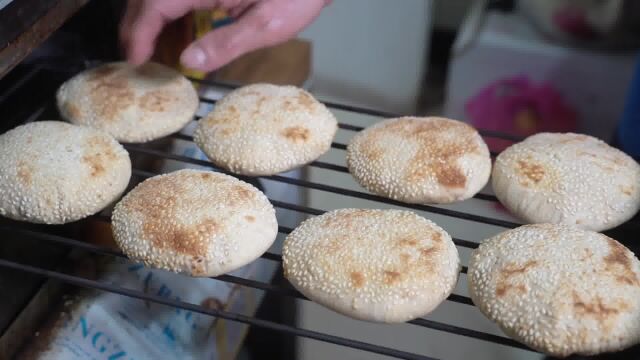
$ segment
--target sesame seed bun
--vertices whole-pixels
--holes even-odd
[[[216,276],[240,268],[262,255],[274,243],[278,227],[274,209],[264,194],[251,185],[230,176],[214,172],[186,169],[147,179],[138,185],[115,206],[112,216],[114,239],[123,252],[133,260],[142,262],[148,266],[196,276]]]
[[[77,126],[58,121],[41,121],[23,125],[13,129],[0,136],[0,214],[9,218],[37,223],[60,224],[78,220],[98,212],[120,196],[125,190],[131,175],[131,163],[127,152],[118,142],[106,133],[86,127]]]
[[[315,160],[329,149],[337,129],[337,121],[331,112],[311,95],[302,89],[292,86],[280,86],[268,84],[255,84],[240,88],[231,92],[218,102],[212,112],[200,120],[193,139],[214,164],[237,174],[248,175],[269,175],[290,170]]]
[[[590,355],[624,349],[640,341],[640,262],[631,251],[613,239],[601,234],[565,225],[537,224],[523,226],[500,234],[483,242],[472,254],[469,265],[468,276],[470,295],[473,301],[486,316],[497,323],[505,333],[533,348],[551,355],[562,357],[572,354]]]
[[[299,291],[312,300],[337,312],[354,318],[368,321],[392,323],[402,322],[426,315],[448,297],[455,287],[460,269],[458,252],[450,236],[436,224],[409,211],[393,210],[343,209],[329,212],[305,221],[286,238],[283,250],[283,265],[285,276]]]
[[[106,64],[80,73],[63,84],[57,92],[57,104],[60,112],[65,119],[72,123],[94,127],[108,132],[121,142],[140,143],[160,138],[180,130],[191,120],[198,106],[198,96],[192,84],[180,73],[161,64],[149,63],[136,68],[124,62],[115,62]]]
[[[494,166],[492,180],[494,190],[499,200],[515,215],[530,223],[560,223],[574,225],[588,230],[601,231],[615,227],[631,218],[640,208],[640,166],[633,159],[622,152],[593,137],[570,133],[541,133],[532,136],[508,148],[499,155]]]
[[[347,151],[347,164],[350,172],[361,185],[376,194],[409,203],[448,203],[468,199],[481,190],[488,181],[491,169],[491,160],[487,146],[474,128],[462,122],[438,117],[402,117],[382,121],[358,133],[349,143]]]

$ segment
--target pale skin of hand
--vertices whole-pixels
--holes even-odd
[[[206,72],[214,70],[228,63],[241,55],[256,49],[281,43],[293,37],[313,21],[331,0],[128,0],[126,11],[120,26],[120,37],[130,63],[137,65],[145,63],[152,55],[158,36],[165,25],[195,10],[204,10],[219,9],[226,10],[235,20],[232,24],[213,30],[187,47],[181,55],[180,60],[183,65],[189,68]]]

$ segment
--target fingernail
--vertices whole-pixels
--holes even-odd
[[[192,46],[186,49],[183,53],[180,60],[183,65],[187,67],[196,69],[201,67],[205,64],[206,56],[205,52],[198,46]]]

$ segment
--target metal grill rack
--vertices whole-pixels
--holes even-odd
[[[81,287],[97,289],[147,301],[174,307],[284,333],[403,359],[435,359],[408,352],[279,323],[237,313],[201,307],[197,305],[133,290],[53,270],[0,258],[0,266],[22,271],[57,280]],[[342,195],[426,212],[483,224],[507,228],[518,227],[518,223],[452,209],[423,205],[406,204],[364,192],[280,175],[260,177],[260,178],[294,186]],[[66,247],[109,256],[124,257],[121,252],[105,247],[62,236],[54,235],[46,231],[26,229],[10,224],[0,226],[0,234],[15,234]],[[526,346],[509,338],[441,322],[421,318],[408,322],[414,326],[432,329],[458,336],[462,336],[511,347],[533,351]],[[298,299],[307,300],[304,296],[291,287],[285,287],[224,274],[213,279],[258,289],[282,296]],[[217,171],[226,172],[206,161],[162,151],[139,145],[127,145],[126,149],[132,154],[142,154],[160,159],[171,160],[208,167]],[[324,214],[324,210],[270,199],[274,207],[310,215]],[[0,96],[0,104],[5,101],[8,97],[35,76],[36,72],[51,71],[37,67],[12,83],[15,85],[6,89]],[[21,122],[38,121],[44,112],[54,106],[53,93],[46,97],[45,102],[34,111],[21,117]],[[381,117],[392,117],[396,115],[372,110],[326,102],[329,108],[342,110]],[[309,166],[348,174],[347,167],[320,161],[314,161]],[[492,131],[480,131],[481,135],[514,141],[522,140],[517,137]],[[472,249],[477,247],[479,239],[470,240],[454,238],[455,246]],[[144,169],[135,168],[132,180],[136,182],[157,174]],[[473,307],[471,299],[465,296],[453,294],[446,300]],[[637,217],[621,227],[623,232],[630,232],[640,228],[640,222]],[[281,255],[267,251],[258,261],[270,261],[281,262]],[[203,86],[231,89],[234,86],[191,79]],[[497,201],[496,196],[489,194],[478,194],[474,198],[484,201],[493,202]],[[340,122],[339,128],[346,131],[360,131],[361,127]],[[347,149],[345,144],[334,142],[331,151],[341,151]],[[191,141],[192,137],[181,134],[173,134],[170,138]],[[278,231],[282,234],[289,234],[293,228],[280,226]],[[201,98],[203,103],[215,103],[213,99]],[[110,221],[107,217],[95,215],[102,221]],[[468,271],[465,265],[461,273]]]

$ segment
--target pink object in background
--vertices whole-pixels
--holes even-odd
[[[585,9],[578,7],[567,6],[557,9],[553,15],[552,20],[553,24],[555,24],[557,28],[565,32],[566,34],[581,40],[590,40],[596,38],[598,32],[589,23]]]
[[[465,104],[465,110],[470,121],[476,128],[499,131],[509,134],[524,137],[540,132],[564,132],[577,131],[577,114],[575,110],[565,103],[560,93],[551,84],[534,84],[525,74],[513,77],[503,78],[482,89]],[[511,141],[489,137],[485,137],[486,142],[492,151],[499,152],[511,145]],[[500,203],[496,203],[495,208],[500,211],[507,211]]]
[[[504,78],[490,84],[468,100],[465,105],[465,111],[472,125],[481,129],[494,130],[523,137],[539,132],[560,132],[577,131],[577,113],[570,105],[566,104],[561,94],[549,83],[535,84],[525,75],[520,75],[514,77]],[[486,142],[491,150],[499,152],[505,149],[512,142],[494,138],[485,138]]]

